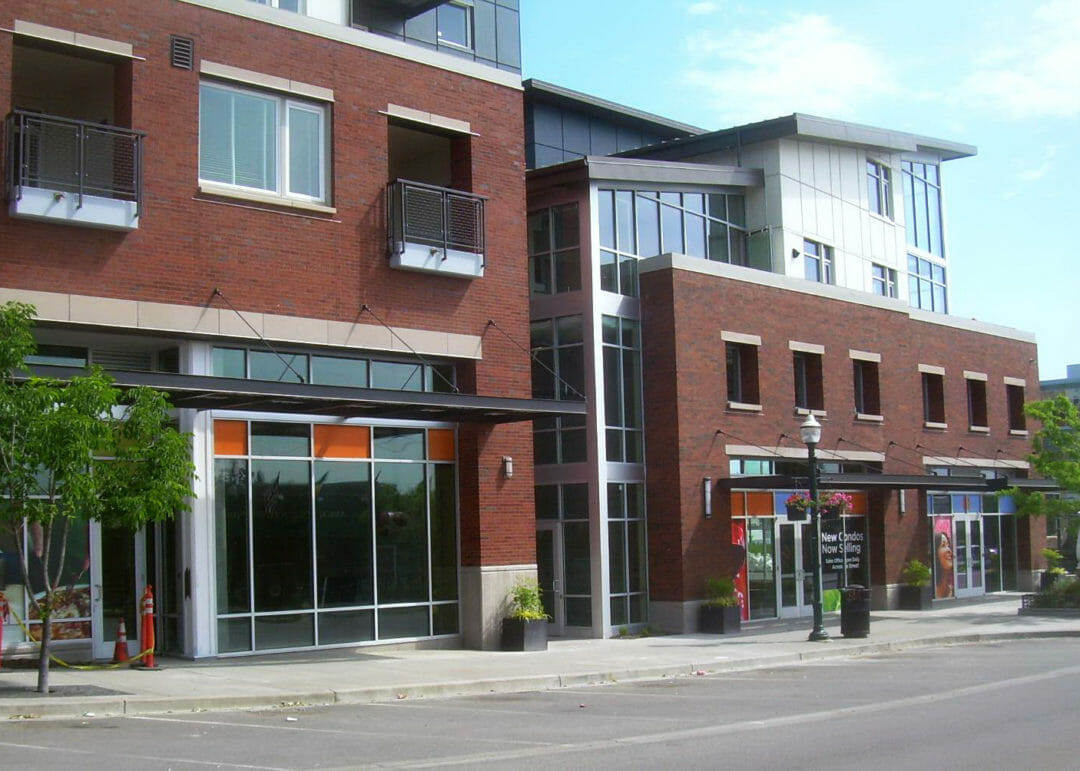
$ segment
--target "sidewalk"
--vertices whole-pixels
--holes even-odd
[[[546,652],[520,653],[462,650],[403,650],[372,647],[214,660],[205,663],[165,658],[159,671],[128,669],[78,671],[52,667],[50,681],[55,693],[44,698],[34,692],[36,669],[0,669],[0,719],[94,716],[348,703],[495,692],[539,690],[616,681],[686,676],[787,665],[824,658],[874,654],[923,646],[980,642],[1027,637],[1080,635],[1080,617],[1019,616],[1020,594],[1009,594],[958,602],[929,611],[876,611],[871,614],[870,636],[864,639],[841,638],[839,613],[826,616],[826,627],[834,639],[823,643],[806,642],[811,619],[748,624],[739,635],[677,635],[624,639],[552,640]]]

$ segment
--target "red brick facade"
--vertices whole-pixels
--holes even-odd
[[[212,292],[218,287],[238,310],[376,325],[375,319],[360,310],[366,303],[389,326],[483,336],[483,358],[457,366],[464,391],[491,396],[529,397],[529,357],[500,335],[484,334],[490,318],[522,344],[528,339],[522,94],[518,89],[289,29],[170,0],[118,0],[106,3],[17,1],[4,3],[0,26],[10,30],[18,20],[132,44],[137,60],[119,66],[116,118],[145,133],[144,206],[138,231],[123,233],[18,220],[0,214],[0,287],[185,305],[222,307]],[[334,213],[301,212],[268,204],[219,198],[199,193],[199,62],[205,60],[332,90],[329,188]],[[389,179],[387,106],[393,104],[470,123],[470,168],[454,170],[458,179],[471,180],[471,191],[486,197],[486,275],[474,280],[392,270],[387,261],[384,191]],[[535,562],[531,449],[529,424],[462,429],[460,440],[462,559],[464,565],[525,564]],[[13,34],[0,34],[0,105],[12,107]],[[172,34],[194,39],[195,71],[187,71],[170,65],[169,47]],[[503,480],[499,464],[504,454],[516,458],[514,478]]]
[[[883,452],[885,474],[921,474],[923,456],[1023,459],[1029,450],[1027,437],[1010,435],[1004,377],[1026,380],[1027,399],[1038,398],[1034,342],[916,320],[906,312],[685,270],[663,269],[641,275],[645,418],[648,485],[650,597],[654,601],[682,601],[700,598],[705,578],[729,568],[730,508],[726,489],[714,492],[712,519],[703,518],[702,477],[722,480],[729,476],[727,444],[756,445],[766,448],[804,448],[797,429],[804,418],[795,412],[791,341],[823,346],[824,416],[820,450]],[[901,567],[910,558],[928,559],[929,525],[922,494],[907,490],[907,513],[900,515],[897,491],[871,492],[868,511],[872,584],[897,584]],[[724,331],[761,336],[758,357],[761,412],[727,409]],[[855,418],[852,350],[879,354],[881,423]],[[944,367],[946,429],[924,428],[920,364]],[[969,432],[965,370],[985,374],[989,433]],[[1043,523],[1036,521],[1018,524],[1019,567],[1035,568]]]

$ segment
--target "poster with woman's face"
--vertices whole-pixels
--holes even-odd
[[[934,595],[936,599],[950,598],[954,596],[954,566],[952,517],[935,517],[934,521],[933,542],[933,558],[935,589]]]

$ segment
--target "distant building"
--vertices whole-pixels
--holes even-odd
[[[870,586],[876,607],[895,606],[902,567],[911,558],[932,562],[932,546],[944,538],[952,547],[934,573],[943,599],[1031,586],[1044,524],[1014,517],[1010,500],[994,494],[1003,477],[1027,485],[1028,433],[1021,405],[1038,394],[1035,339],[1029,333],[948,315],[949,265],[942,199],[944,163],[976,153],[969,145],[799,114],[708,133],[586,97],[559,90],[560,135],[548,104],[553,88],[526,88],[527,115],[546,124],[526,129],[536,146],[528,182],[530,276],[534,396],[588,399],[589,414],[534,422],[538,563],[556,633],[605,635],[644,623],[671,631],[694,631],[708,577],[737,576],[747,621],[810,613],[809,529],[785,510],[785,500],[807,487],[807,449],[799,439],[799,424],[811,413],[824,425],[819,455],[824,487],[852,495],[849,515],[824,523],[823,548],[828,603],[848,584]],[[607,133],[680,134],[648,146],[601,155],[586,150],[586,126]],[[565,126],[578,126],[571,148]]]
[[[1080,364],[1067,365],[1065,378],[1044,380],[1040,384],[1044,396],[1048,398],[1060,393],[1064,395],[1080,407]]]

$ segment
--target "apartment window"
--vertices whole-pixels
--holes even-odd
[[[880,296],[894,298],[898,298],[897,279],[897,274],[896,270],[876,263],[872,265],[872,285],[873,293]]]
[[[970,378],[966,379],[969,426],[972,429],[986,429],[988,425],[987,412],[987,392],[985,379]]]
[[[881,414],[878,362],[855,359],[853,363],[853,377],[855,412],[859,415],[876,416]]]
[[[1023,385],[1013,384],[1006,384],[1008,414],[1009,426],[1010,431],[1026,431],[1026,417],[1024,412],[1025,394],[1025,389]]]
[[[794,351],[793,358],[795,407],[810,410],[824,410],[823,377],[822,358],[820,354],[803,351]]]
[[[942,226],[941,191],[939,168],[936,164],[904,161],[902,167],[907,240],[909,245],[930,254],[944,258]]]
[[[727,396],[729,403],[748,404],[756,405],[760,403],[758,379],[758,357],[757,346],[729,341],[726,345],[726,360]]]
[[[909,306],[947,314],[946,281],[945,268],[941,265],[919,257],[908,254],[908,270]]]
[[[805,272],[805,277],[812,281],[829,284],[835,284],[833,248],[814,241],[804,239],[803,252]]]
[[[890,169],[882,163],[867,159],[867,180],[869,207],[872,212],[891,219],[893,215]]]
[[[531,294],[542,295],[581,290],[581,267],[580,260],[578,206],[574,203],[542,210],[529,215],[528,224],[530,282]]]
[[[204,82],[200,87],[200,123],[199,176],[200,180],[278,196],[319,202],[326,201],[328,111],[324,105],[296,100],[282,95],[240,88],[225,84]]]
[[[929,423],[945,425],[944,375],[935,373],[922,372],[922,386],[924,421]]]
[[[440,43],[471,50],[473,46],[473,8],[471,4],[464,2],[451,2],[437,7],[437,35]]]

